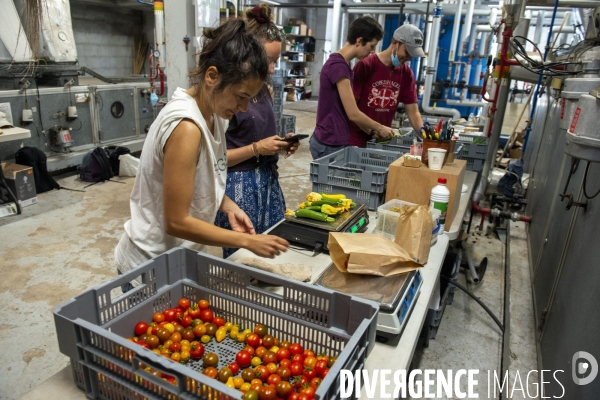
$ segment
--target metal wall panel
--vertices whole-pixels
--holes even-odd
[[[136,110],[134,96],[137,91],[135,87],[119,85],[96,87],[95,100],[97,106],[98,126],[98,138],[100,143],[104,144],[123,139],[133,138],[138,136],[136,119]]]
[[[537,101],[536,111],[532,125],[532,129],[527,140],[527,148],[523,155],[524,165],[524,172],[530,174],[533,170],[537,158],[543,135],[544,129],[549,107],[556,101],[545,92]]]
[[[579,211],[579,207],[573,207],[569,210],[565,210],[566,199],[561,202],[559,196],[565,186],[569,173],[572,158],[564,153],[564,139],[561,144],[556,146],[559,152],[563,152],[562,163],[564,167],[557,173],[551,164],[548,175],[555,178],[556,183],[548,186],[546,204],[552,203],[552,208],[541,207],[543,212],[547,211],[547,217],[542,221],[546,228],[543,236],[539,260],[534,270],[533,281],[533,290],[536,321],[539,322],[542,317],[542,312],[547,308],[553,288],[558,278],[557,274],[562,264],[561,261],[566,248],[567,240],[574,217]],[[567,192],[573,194],[574,198],[578,197],[584,174],[583,162],[571,178]],[[554,187],[554,191],[549,190]]]
[[[74,97],[79,94],[84,95],[89,93],[89,89],[85,87],[72,87],[70,96],[68,91],[62,88],[40,89],[39,104],[38,104],[36,91],[28,90],[27,100],[29,108],[34,109],[33,116],[33,123],[28,125],[21,125],[20,119],[22,111],[25,106],[25,96],[17,91],[0,91],[0,103],[10,103],[14,126],[20,126],[31,131],[31,138],[19,141],[0,142],[0,156],[1,160],[14,159],[15,152],[22,146],[38,147],[50,156],[59,153],[54,152],[48,147],[51,143],[48,130],[57,126],[73,127],[72,136],[74,145],[69,151],[76,151],[91,147],[93,140],[92,120],[90,102],[75,103]],[[71,101],[77,106],[78,119],[73,121],[67,121],[64,117],[56,119],[55,115],[60,112],[66,113]]]
[[[526,210],[527,214],[532,216],[532,222],[529,227],[531,258],[534,267],[539,257],[539,252],[544,238],[544,234],[546,230],[548,217],[552,204],[551,192],[553,194],[557,183],[556,175],[560,170],[561,162],[564,155],[564,133],[561,137],[559,133],[558,123],[560,115],[557,111],[559,108],[559,102],[553,102],[548,113],[548,119],[546,125],[547,129],[543,134],[538,156],[534,170],[529,182],[528,205]],[[554,173],[552,176],[550,172]]]
[[[587,385],[576,385],[572,378],[572,358],[577,351],[586,351],[594,356],[600,362],[600,341],[597,336],[600,331],[600,320],[598,309],[600,302],[600,291],[598,287],[600,280],[600,247],[598,243],[598,223],[600,219],[600,195],[594,199],[587,201],[588,205],[585,211],[578,211],[564,263],[540,344],[543,369],[565,370],[560,383],[565,387],[566,395],[562,398],[575,399],[597,399],[600,392],[600,376]],[[588,193],[599,188],[600,163],[591,164],[588,180]],[[546,396],[561,396],[562,390],[558,384],[552,383],[547,387]]]

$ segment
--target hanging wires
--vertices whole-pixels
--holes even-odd
[[[518,39],[521,39],[532,44],[537,53],[541,55],[542,54],[540,50],[534,42],[522,36],[514,36],[509,43],[510,49],[518,63],[524,68],[529,71],[536,74],[542,74],[548,76],[563,76],[572,75],[580,71],[575,71],[567,70],[566,67],[570,65],[581,65],[581,62],[551,62],[547,63],[543,61],[532,59],[527,53],[524,45],[520,43]],[[526,61],[525,65],[522,60]]]

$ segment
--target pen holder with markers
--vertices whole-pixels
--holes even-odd
[[[423,163],[428,166],[428,148],[438,148],[446,150],[446,154],[444,158],[444,166],[446,163],[450,148],[451,142],[450,140],[442,141],[441,140],[423,139],[423,147],[422,154],[421,158]]]

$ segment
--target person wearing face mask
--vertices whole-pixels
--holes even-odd
[[[353,73],[349,63],[355,58],[360,60],[372,54],[377,43],[383,36],[383,32],[379,23],[371,17],[360,17],[353,21],[349,26],[345,45],[337,52],[331,54],[321,70],[320,79],[320,87],[315,130],[309,141],[311,154],[314,160],[328,155],[350,145],[350,122],[359,126],[373,137],[380,139],[389,139],[394,136],[391,128],[371,119],[358,109],[353,94]]]
[[[423,43],[423,34],[417,27],[411,24],[406,24],[395,30],[391,44],[387,49],[377,54],[373,54],[357,63],[354,68],[354,82],[353,93],[360,111],[372,119],[386,126],[390,126],[392,122],[399,102],[404,104],[405,109],[412,127],[418,132],[423,125],[422,118],[418,108],[416,87],[414,74],[407,63],[414,57],[427,57],[422,49]],[[356,124],[351,124],[350,143],[355,146],[366,147],[366,142],[373,138]]]

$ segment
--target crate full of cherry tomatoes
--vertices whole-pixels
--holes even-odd
[[[360,370],[374,345],[378,307],[376,303],[300,282],[184,248],[177,248],[158,256],[135,269],[62,304],[53,311],[60,351],[71,359],[74,381],[91,399],[193,399],[294,400],[339,398],[340,370]],[[134,289],[122,295],[120,286],[135,279]]]

